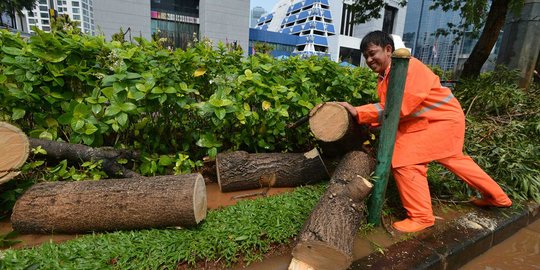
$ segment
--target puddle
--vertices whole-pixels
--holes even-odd
[[[525,270],[540,269],[540,220],[538,220],[517,232],[506,240],[495,246],[462,267],[461,270],[504,270],[508,269],[517,270]]]

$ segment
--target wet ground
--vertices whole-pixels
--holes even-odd
[[[467,270],[478,269],[491,270],[497,270],[510,269],[514,270],[525,269],[540,269],[540,221],[539,219],[510,238],[489,250],[460,269]],[[387,228],[381,227],[359,234],[355,240],[353,252],[354,261],[375,252],[384,252],[385,248],[389,247],[395,243],[406,239],[408,235],[400,234],[388,228],[394,220],[387,219],[385,223]],[[227,193],[221,193],[216,183],[207,183],[207,189],[208,209],[214,209],[235,204],[239,200],[250,199],[292,191],[292,188],[277,188],[252,190]],[[263,270],[286,270],[291,260],[291,247],[284,247],[268,257],[263,261],[246,266],[238,266],[234,269]],[[446,203],[434,203],[434,211],[437,217],[436,226],[440,226],[463,215],[467,210],[469,206],[453,205]],[[57,243],[76,238],[78,235],[19,235],[14,239],[22,241],[10,248],[21,248],[34,246],[42,243],[51,241]],[[0,224],[0,234],[5,234],[13,231],[8,220],[2,220]]]
[[[507,239],[476,258],[461,268],[461,270],[504,270],[508,269],[515,270],[527,270],[540,269],[540,219],[530,225],[522,229]]]

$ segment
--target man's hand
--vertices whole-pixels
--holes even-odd
[[[334,102],[346,108],[353,117],[354,118],[356,119],[357,117],[357,112],[354,106],[353,106],[347,102]]]

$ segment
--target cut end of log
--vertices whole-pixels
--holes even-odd
[[[297,244],[293,250],[292,255],[297,260],[315,269],[333,269],[337,270],[342,269],[347,269],[352,262],[352,257],[329,246],[321,242],[315,241],[308,241]],[[306,270],[310,268],[302,268]]]
[[[315,137],[319,140],[326,142],[333,142],[342,138],[347,131],[348,130],[350,118],[349,113],[346,108],[336,103],[325,103],[310,117],[309,122],[310,128]]]
[[[195,221],[197,224],[205,218],[207,213],[207,197],[206,188],[203,176],[199,173],[195,181],[193,193],[193,205],[194,209]]]
[[[292,258],[291,262],[288,268],[288,270],[316,270],[316,269],[306,263],[296,259],[297,258]]]
[[[20,172],[16,171],[19,167],[23,165],[28,157],[29,149],[29,142],[27,136],[18,128],[10,124],[4,122],[0,122],[0,184],[4,183],[8,181],[19,174]]]

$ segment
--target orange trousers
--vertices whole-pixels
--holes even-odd
[[[434,218],[432,210],[431,200],[427,178],[427,163],[421,164],[405,166],[392,169],[393,175],[395,179],[402,203],[407,212],[408,216],[413,220],[421,222],[433,222]],[[441,164],[456,175],[470,186],[480,191],[484,198],[491,198],[500,203],[505,204],[511,200],[508,197],[497,183],[474,162],[470,157],[463,154],[457,155],[437,160]]]

